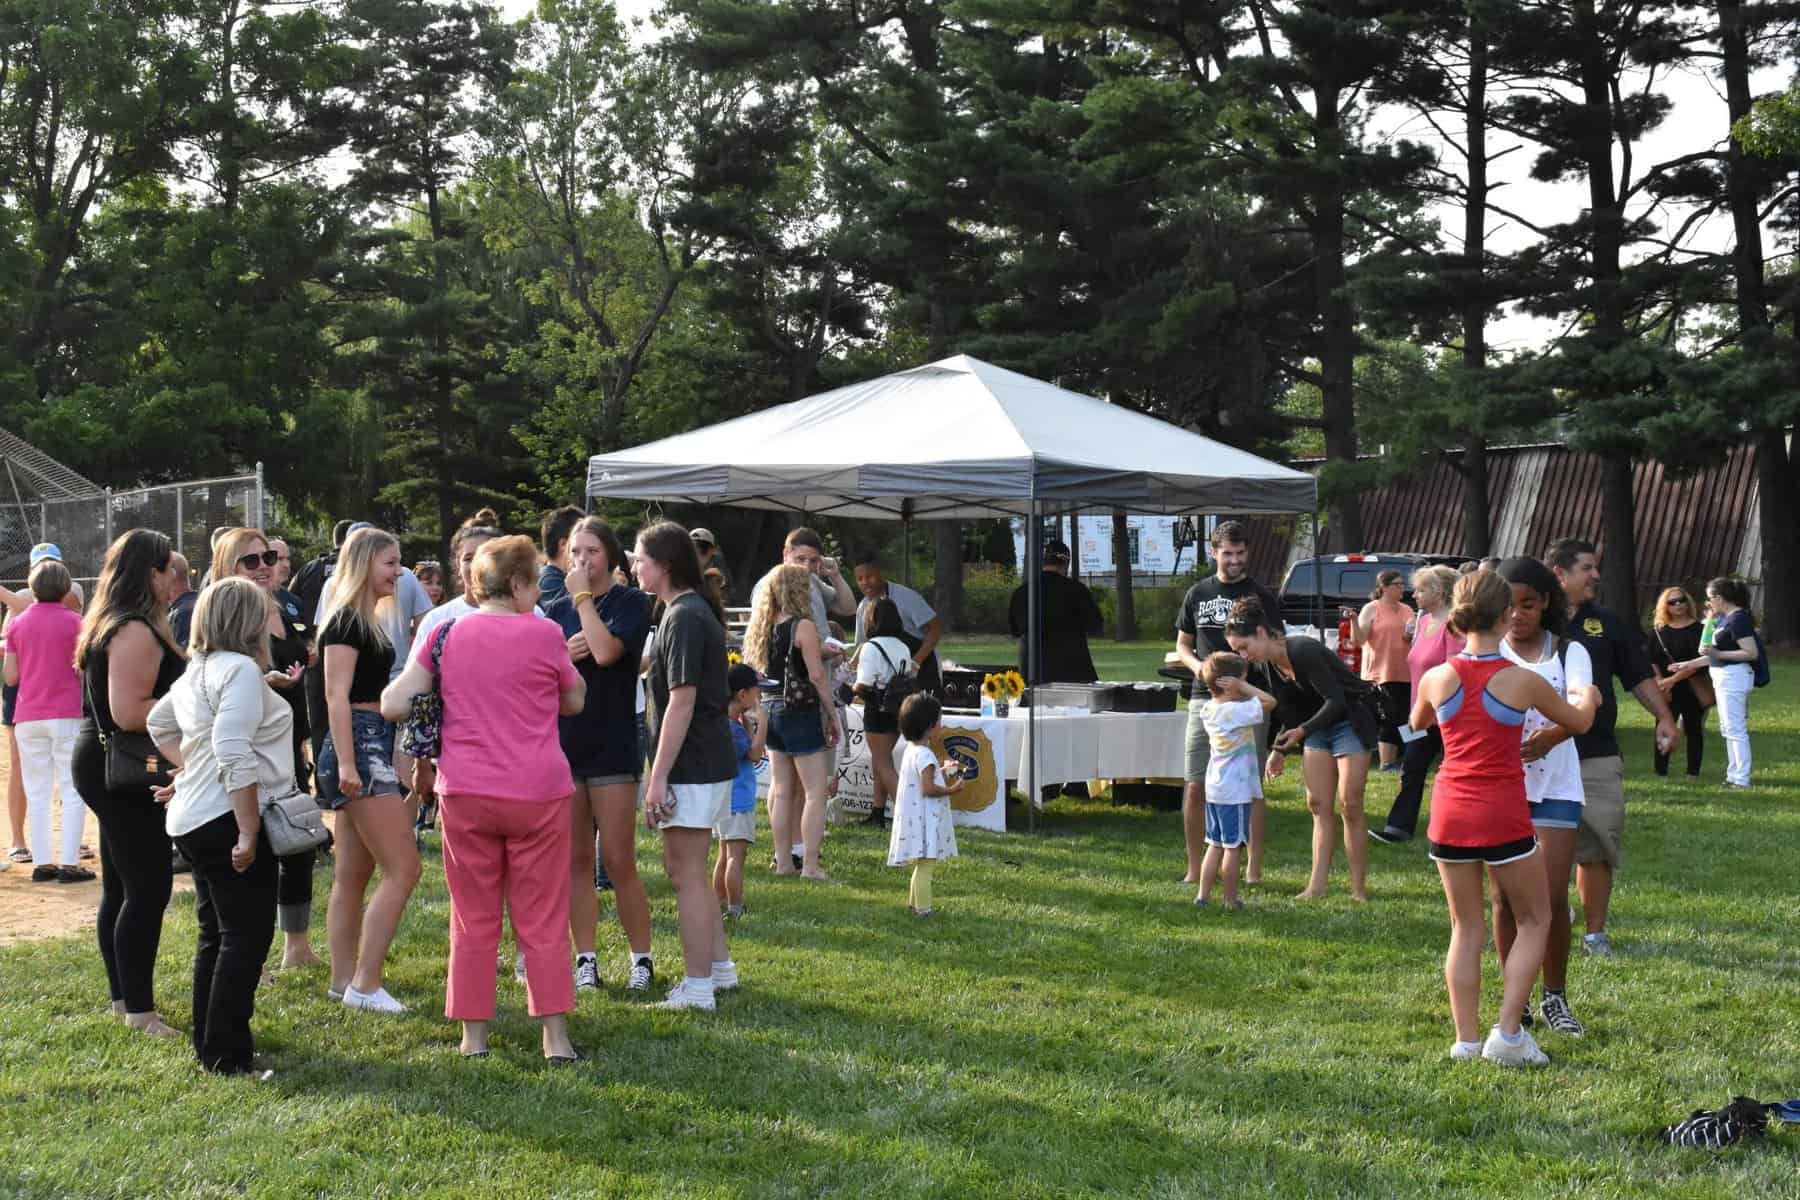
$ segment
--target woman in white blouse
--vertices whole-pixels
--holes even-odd
[[[226,578],[207,587],[200,596],[193,615],[189,669],[151,711],[146,727],[168,758],[181,766],[172,787],[159,795],[167,801],[166,830],[192,864],[199,932],[194,974],[192,1042],[203,1069],[232,1075],[252,1071],[254,1045],[250,1030],[255,991],[275,932],[278,865],[261,827],[259,793],[293,791],[292,710],[264,680],[271,663],[268,630],[274,600],[247,578]]]

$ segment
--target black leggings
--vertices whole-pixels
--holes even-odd
[[[1680,725],[1686,745],[1687,771],[1688,776],[1699,776],[1703,763],[1705,710],[1692,686],[1685,681],[1672,687],[1668,696],[1671,709]],[[1668,775],[1670,753],[1655,752],[1655,773],[1661,776]]]
[[[165,813],[148,788],[108,789],[105,783],[104,754],[90,725],[82,728],[73,752],[72,773],[76,788],[99,822],[102,896],[97,919],[97,941],[107,973],[111,1000],[124,1002],[129,1013],[154,1013],[154,969],[162,934],[163,918],[172,891],[171,844],[164,827]]]
[[[317,851],[307,850],[296,854],[278,858],[278,882],[279,928],[285,933],[305,932],[309,929],[313,894],[313,877]]]

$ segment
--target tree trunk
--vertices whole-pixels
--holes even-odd
[[[1480,4],[1470,4],[1469,69],[1465,111],[1468,181],[1464,212],[1464,260],[1473,298],[1462,312],[1463,360],[1466,386],[1478,390],[1487,370],[1485,331],[1489,310],[1479,281],[1485,269],[1485,223],[1488,183],[1486,92],[1488,59],[1487,39],[1481,24]],[[1469,430],[1461,463],[1461,475],[1465,487],[1463,511],[1463,553],[1479,558],[1491,554],[1492,536],[1489,506],[1489,454],[1483,428]],[[1486,398],[1477,390],[1478,403]]]
[[[1112,549],[1116,571],[1115,641],[1128,642],[1136,640],[1138,633],[1135,605],[1133,571],[1130,560],[1127,515],[1122,509],[1112,513]]]
[[[1629,455],[1621,452],[1607,454],[1603,464],[1602,489],[1604,542],[1601,579],[1601,600],[1635,625],[1637,615],[1635,587],[1636,574],[1633,479],[1633,464]],[[1614,531],[1623,529],[1622,540]]]
[[[1800,508],[1800,493],[1784,430],[1778,423],[1753,423],[1752,435],[1757,455],[1763,595],[1760,616],[1762,631],[1770,641],[1787,642],[1800,635],[1800,599],[1795,590],[1800,584],[1800,525],[1792,517]],[[1746,357],[1766,358],[1771,327],[1766,298],[1765,266],[1756,175],[1737,139],[1730,139],[1726,155],[1726,191],[1734,229],[1732,264],[1740,342]],[[1733,124],[1749,114],[1752,106],[1749,41],[1741,0],[1719,0],[1717,6],[1721,69],[1726,87],[1728,118]]]
[[[1354,397],[1354,365],[1357,342],[1354,312],[1347,289],[1344,243],[1345,204],[1342,185],[1322,167],[1323,183],[1314,199],[1317,212],[1311,223],[1310,237],[1314,260],[1315,301],[1320,321],[1319,354],[1323,384],[1321,391],[1326,458],[1353,464],[1358,457]],[[1352,552],[1363,547],[1364,535],[1359,495],[1344,491],[1330,500],[1335,544]],[[1315,94],[1315,122],[1319,138],[1335,147],[1341,137],[1338,91],[1323,85]]]
[[[935,543],[934,592],[933,606],[945,622],[947,632],[961,627],[963,616],[963,573],[961,523],[956,521],[932,521]]]

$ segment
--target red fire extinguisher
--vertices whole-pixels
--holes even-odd
[[[1360,676],[1362,651],[1355,643],[1353,633],[1354,616],[1345,611],[1341,615],[1338,631],[1338,642],[1337,651],[1340,657],[1353,672]]]

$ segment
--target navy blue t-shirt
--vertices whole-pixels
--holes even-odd
[[[1713,644],[1720,651],[1731,651],[1739,649],[1741,641],[1755,636],[1755,629],[1749,613],[1740,607],[1719,622],[1715,629]]]
[[[642,753],[637,743],[636,686],[644,644],[648,634],[651,605],[648,595],[618,583],[595,600],[599,617],[610,632],[624,644],[620,659],[605,667],[597,666],[591,657],[576,664],[588,690],[583,712],[559,719],[560,742],[573,774],[579,778],[614,775],[638,775],[642,767]],[[581,631],[580,618],[566,590],[541,608],[569,637]]]
[[[1628,691],[1652,676],[1642,632],[1611,611],[1589,602],[1575,613],[1569,624],[1569,636],[1587,650],[1591,660],[1594,684],[1600,689],[1602,702],[1589,733],[1575,738],[1579,759],[1615,757],[1621,754],[1616,734],[1618,703],[1612,683],[1614,676]]]

